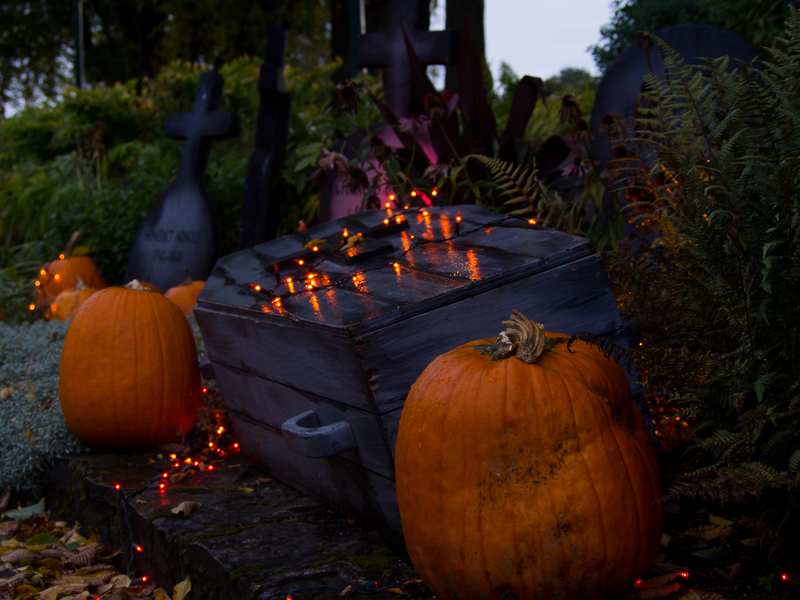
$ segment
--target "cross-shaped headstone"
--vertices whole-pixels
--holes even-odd
[[[287,37],[287,30],[278,26],[271,26],[268,31],[268,38],[264,61],[260,68],[259,78],[260,102],[257,123],[255,147],[249,159],[245,181],[238,246],[240,250],[250,247],[274,237],[277,227],[276,202],[269,203],[269,190],[273,177],[277,177],[283,167],[288,129],[291,97],[284,92],[284,78],[283,74]]]
[[[389,32],[368,33],[359,37],[357,42],[356,63],[359,67],[378,68],[386,68],[385,79],[385,94],[387,106],[399,117],[407,117],[413,112],[422,112],[421,101],[415,97],[407,51],[403,35],[404,28],[421,62],[426,65],[437,64],[454,64],[458,48],[458,34],[453,31],[430,32],[429,0],[394,0],[393,27]]]
[[[234,138],[241,130],[241,121],[236,114],[226,111],[218,111],[222,96],[223,78],[217,72],[207,71],[200,78],[192,112],[170,114],[164,122],[164,132],[168,137],[186,140],[179,170],[174,181],[150,209],[137,233],[131,248],[124,278],[126,282],[132,279],[144,280],[164,290],[180,283],[186,277],[183,269],[187,269],[192,279],[205,281],[221,251],[221,232],[216,213],[205,189],[205,172],[212,138]]]

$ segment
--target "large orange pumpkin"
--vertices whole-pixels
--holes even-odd
[[[160,294],[147,291],[135,281],[124,287],[110,287],[96,293],[85,301],[73,320],[65,338],[59,369],[59,391],[62,410],[68,427],[86,445],[99,448],[150,448],[177,440],[180,433],[187,434],[193,425],[201,397],[201,382],[193,334],[187,319],[177,306]]]
[[[417,572],[440,600],[534,599],[592,599],[613,597],[631,588],[653,562],[663,531],[663,507],[657,502],[662,486],[655,451],[642,415],[637,410],[622,369],[598,350],[579,340],[568,353],[565,335],[549,333],[514,310],[508,329],[494,340],[481,340],[466,344],[435,359],[413,385],[402,411],[396,447],[397,495],[407,549]]]
[[[193,309],[197,301],[196,299],[203,287],[205,283],[204,281],[193,281],[190,276],[188,270],[185,270],[185,279],[181,284],[171,287],[165,292],[165,296],[177,304],[186,315],[193,315]]]

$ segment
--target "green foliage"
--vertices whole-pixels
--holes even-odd
[[[658,235],[660,251],[638,251],[627,243],[613,256],[612,276],[618,285],[620,303],[637,317],[645,337],[639,367],[651,394],[668,399],[693,426],[692,435],[705,467],[674,484],[667,495],[696,494],[726,499],[761,493],[765,489],[794,490],[799,481],[800,430],[795,426],[800,413],[800,197],[800,93],[800,12],[793,10],[787,26],[787,38],[775,44],[761,70],[746,65],[739,71],[728,71],[728,58],[709,60],[697,67],[685,66],[675,52],[659,40],[669,78],[646,77],[650,90],[633,136],[627,140],[630,156],[638,156],[641,161],[627,160],[628,182],[634,181],[648,210],[642,217]],[[797,524],[797,514],[783,517],[782,532]],[[783,506],[792,506],[784,495]]]
[[[40,492],[42,483],[45,461],[64,454],[80,451],[82,446],[66,427],[58,399],[58,369],[62,345],[68,324],[60,322],[38,321],[28,325],[14,326],[0,322],[0,456],[0,490],[9,488],[23,492]]]
[[[560,103],[558,99],[568,93],[573,95],[584,115],[591,114],[599,79],[583,69],[571,68],[563,68],[559,74],[544,81],[544,102],[537,104],[525,131],[524,138],[538,145],[552,135],[569,135],[572,131],[572,125],[559,118]],[[493,95],[492,108],[496,118],[498,131],[503,131],[507,122],[513,96],[517,86],[519,79],[509,65],[501,63],[498,87]]]
[[[139,224],[153,202],[167,189],[178,169],[183,143],[163,138],[161,127],[168,113],[191,110],[197,84],[204,69],[196,64],[175,62],[163,68],[158,77],[149,81],[137,93],[134,82],[109,88],[101,86],[91,90],[70,90],[59,102],[0,121],[0,266],[4,273],[0,310],[7,306],[12,319],[27,319],[22,301],[32,294],[31,280],[40,266],[61,252],[72,231],[81,230],[83,244],[88,245],[106,281],[121,284],[129,248]],[[281,199],[282,234],[293,230],[301,218],[310,223],[315,216],[319,197],[311,175],[317,166],[297,151],[333,135],[330,102],[334,87],[327,79],[337,65],[332,62],[303,73],[288,66],[285,73],[287,91],[293,96],[286,164],[274,194]],[[233,252],[237,248],[241,204],[247,161],[254,143],[259,96],[256,83],[261,60],[247,57],[227,62],[221,70],[225,83],[221,108],[234,111],[243,119],[243,134],[237,138],[215,143],[207,166],[209,196],[214,204],[223,229],[223,253]]]
[[[601,43],[590,47],[597,67],[604,72],[627,47],[636,42],[640,31],[655,31],[671,25],[688,22],[712,24],[730,29],[758,47],[768,45],[771,39],[782,31],[782,27],[786,14],[785,3],[781,0],[613,0],[614,14],[610,23],[601,27]]]

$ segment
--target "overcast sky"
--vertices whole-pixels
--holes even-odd
[[[611,0],[485,0],[485,27],[487,59],[496,80],[501,62],[507,62],[518,76],[529,75],[545,78],[558,74],[563,67],[581,67],[596,75],[598,71],[587,48],[600,40],[600,27],[609,22],[612,14]],[[444,24],[444,7],[446,0],[440,0],[437,13],[432,20],[431,29],[442,29]]]

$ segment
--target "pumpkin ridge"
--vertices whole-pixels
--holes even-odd
[[[532,390],[531,407],[533,418],[530,422],[529,427],[536,429],[537,435],[537,439],[540,439],[542,418],[544,415],[540,414],[541,403],[537,401],[537,396],[541,395],[542,390],[538,389],[543,383],[539,380],[535,379],[534,374],[536,371],[533,365],[525,370],[528,378],[527,387]],[[534,550],[538,548],[540,552],[534,552],[535,562],[535,568],[530,571],[532,589],[536,589],[535,578],[534,572],[539,573],[545,572],[546,567],[542,550],[545,546],[545,542],[543,528],[538,527],[534,528],[537,538],[537,542]]]
[[[623,497],[630,499],[629,505],[632,502],[636,515],[635,523],[636,525],[636,531],[640,540],[644,539],[647,528],[644,522],[644,515],[641,514],[639,507],[641,496],[638,494],[639,488],[632,483],[636,480],[631,470],[626,450],[617,437],[620,433],[624,435],[624,430],[620,427],[611,410],[601,410],[605,418],[607,427],[603,431],[606,433],[610,433],[625,469],[626,476],[624,481],[628,489],[623,492]],[[636,559],[637,563],[641,560],[641,553],[637,553]],[[623,442],[631,440],[623,438]]]
[[[599,493],[592,469],[587,462],[586,453],[581,451],[585,446],[582,437],[582,431],[578,424],[578,419],[575,410],[575,404],[572,388],[562,379],[567,392],[572,419],[578,442],[578,448],[586,479],[593,494],[596,514],[600,516],[598,520],[603,543],[597,545],[602,548],[602,558],[598,557],[599,564],[607,564],[609,556],[609,550],[606,542],[608,533],[610,527],[606,520],[606,511]],[[587,559],[584,564],[588,563]]]
[[[650,512],[654,511],[659,511],[656,500],[660,495],[661,482],[658,480],[653,481],[654,470],[652,467],[655,467],[655,473],[659,473],[657,462],[654,466],[651,457],[644,452],[639,438],[634,436],[632,439],[632,443],[640,458],[641,463],[650,467],[645,469],[650,492],[653,497],[649,507]],[[639,559],[641,563],[643,558],[648,562],[641,567],[645,569],[651,564],[652,558],[646,558],[651,555],[656,556],[652,549],[646,547],[647,541],[643,535],[640,541],[640,550]],[[648,515],[642,515],[646,522]]]
[[[152,328],[151,333],[153,337],[157,337],[159,331],[164,329],[160,314],[154,305],[156,295],[148,291],[138,292],[142,296],[136,296],[139,300],[137,306],[144,305],[149,313],[150,320],[155,323],[155,327]],[[156,420],[154,429],[160,433],[164,427],[165,419],[166,403],[161,403],[159,412]],[[166,381],[166,374],[162,368],[160,376],[159,386],[171,396],[171,391],[166,387],[170,384]],[[159,349],[158,363],[164,364],[165,360],[163,344],[155,344],[150,340],[148,346],[152,348],[153,345],[157,345]],[[148,356],[147,360],[153,360],[153,357]]]

